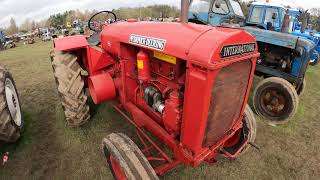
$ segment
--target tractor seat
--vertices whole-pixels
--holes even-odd
[[[275,28],[272,24],[272,22],[267,22],[267,30],[275,31]]]

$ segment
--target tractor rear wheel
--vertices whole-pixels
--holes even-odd
[[[84,82],[81,76],[81,68],[79,64],[75,55],[68,53],[56,52],[52,52],[51,54],[52,68],[53,66],[54,76],[56,80],[57,88],[59,93],[67,123],[70,127],[76,127],[81,125],[87,122],[90,118],[89,107],[87,103],[87,96],[84,91]]]
[[[130,138],[125,135],[121,133],[112,133],[103,139],[102,146],[102,150],[109,166],[115,179],[120,180],[128,179],[132,180],[139,179],[144,179],[155,180],[159,179],[154,170],[146,158],[134,142]]]
[[[294,116],[297,111],[299,102],[299,97],[295,89],[292,84],[285,80],[281,78],[276,77],[272,77],[263,80],[257,85],[254,91],[253,98],[253,104],[254,108],[258,115],[264,119],[268,124],[273,125],[278,125],[283,124],[287,122]]]
[[[22,131],[24,123],[21,108],[19,96],[16,89],[15,83],[12,77],[12,76],[8,70],[2,67],[0,67],[0,140],[2,140],[6,142],[14,142],[18,140]]]
[[[231,154],[233,154],[239,150],[239,148],[241,148],[244,141],[244,138],[247,138],[249,143],[253,143],[255,141],[256,137],[257,128],[256,121],[254,114],[249,105],[247,105],[245,111],[245,113],[243,119],[243,127],[238,130],[234,135],[234,136],[229,139],[224,145],[224,150]],[[250,148],[250,144],[246,144],[246,145],[242,150],[238,156],[244,154]]]

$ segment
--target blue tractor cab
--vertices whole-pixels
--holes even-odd
[[[188,16],[189,16],[190,23],[191,22],[206,24],[208,24],[218,26],[224,23],[228,23],[231,19],[240,21],[244,19],[245,17],[241,8],[240,4],[235,0],[222,1],[202,0],[193,0],[190,7]]]
[[[281,5],[277,3],[258,2],[254,2],[250,5],[250,9],[248,17],[245,24],[249,25],[258,26],[262,28],[267,30],[271,30],[279,32],[282,32],[283,19],[286,12],[285,8]]]
[[[261,2],[252,2],[250,7],[249,15],[245,23],[249,26],[257,26],[263,29],[292,34],[292,35],[300,37],[306,38],[314,42],[318,47],[313,50],[310,60],[310,65],[315,65],[319,63],[319,59],[320,47],[319,40],[320,42],[319,36],[315,36],[315,33],[310,30],[307,26],[308,24],[308,20],[309,16],[307,12],[303,12],[299,10],[295,9],[287,9],[282,5],[277,3]],[[289,17],[287,19],[288,21],[287,26],[283,26],[285,14]],[[299,23],[298,18],[300,16],[304,16],[303,20],[304,22]]]
[[[290,19],[283,6],[276,6],[276,4],[256,3],[252,3],[249,18],[246,19],[242,12],[241,6],[237,0],[192,0],[190,5],[188,17],[190,22],[201,24],[234,28],[240,28],[246,31],[255,37],[258,47],[260,53],[260,57],[257,61],[255,75],[264,78],[255,88],[253,96],[253,106],[257,113],[270,124],[276,125],[285,123],[296,113],[298,105],[298,95],[303,93],[306,83],[304,79],[305,73],[307,69],[312,52],[315,46],[314,42],[302,37],[293,35],[289,33],[281,32],[288,29],[293,25],[292,18]]]

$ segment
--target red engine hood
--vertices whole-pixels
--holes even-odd
[[[141,22],[118,22],[107,27],[106,26],[101,35],[102,47],[108,52],[121,55],[120,50],[120,43],[132,44],[136,46],[144,47],[144,48],[162,52],[166,54],[196,63],[209,66],[216,61],[221,61],[222,59],[220,55],[222,48],[227,45],[232,45],[252,43],[256,44],[255,39],[250,35],[244,31],[239,29],[225,28],[215,27],[190,23],[186,24],[178,23]],[[163,49],[146,46],[140,38],[147,38],[154,39],[165,42]],[[257,47],[254,52],[257,53]]]

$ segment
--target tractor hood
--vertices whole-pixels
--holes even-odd
[[[122,57],[120,46],[123,43],[140,47],[151,50],[160,52],[201,65],[209,66],[213,65],[215,61],[221,61],[240,56],[245,56],[253,53],[258,57],[256,42],[254,38],[243,30],[227,28],[214,27],[190,23],[186,24],[181,23],[137,22],[119,22],[106,27],[104,29],[101,35],[101,40],[103,49],[112,54],[120,54]]]

